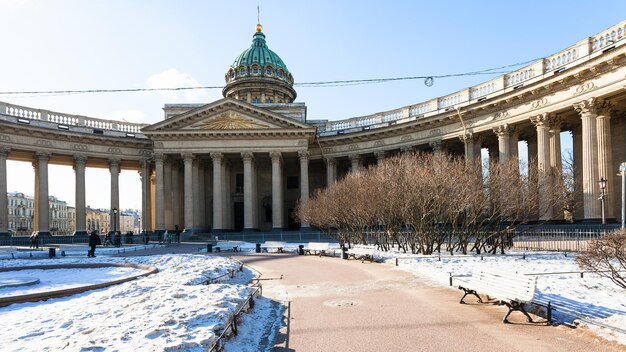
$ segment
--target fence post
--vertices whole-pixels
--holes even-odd
[[[453,286],[453,283],[452,274],[450,271],[449,276],[449,285],[452,286]]]

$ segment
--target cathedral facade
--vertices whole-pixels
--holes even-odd
[[[35,227],[43,237],[50,233],[48,181],[48,167],[50,163],[74,166],[76,193],[76,235],[86,234],[85,167],[109,168],[111,175],[111,209],[119,209],[119,174],[121,169],[138,170],[142,181],[142,230],[149,232],[172,230],[179,223],[187,235],[228,232],[271,232],[306,229],[308,224],[299,222],[293,214],[298,202],[306,202],[313,191],[331,185],[346,174],[377,163],[392,155],[416,150],[462,156],[469,162],[480,163],[482,149],[487,149],[491,158],[503,161],[518,157],[518,142],[527,142],[529,160],[536,160],[540,173],[562,167],[560,132],[570,130],[573,140],[574,177],[577,181],[576,195],[582,205],[574,214],[575,220],[596,222],[601,216],[600,194],[605,193],[607,218],[619,220],[621,186],[617,174],[621,162],[626,160],[626,20],[525,67],[451,94],[381,113],[338,121],[308,121],[306,104],[295,102],[294,77],[280,57],[269,49],[261,26],[257,25],[251,46],[240,54],[226,72],[222,99],[206,104],[169,104],[164,107],[165,119],[153,125],[127,123],[66,114],[0,102],[0,234],[7,235],[6,159],[32,161],[35,171]],[[558,220],[561,215],[552,213],[552,218],[539,220]],[[604,191],[598,183],[601,179],[607,180]]]

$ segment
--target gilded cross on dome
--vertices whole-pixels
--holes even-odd
[[[247,119],[234,112],[226,112],[218,117],[209,121],[199,124],[197,127],[204,129],[261,129],[268,128],[270,126],[254,122],[250,119]]]

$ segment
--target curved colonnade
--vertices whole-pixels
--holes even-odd
[[[575,193],[584,206],[574,215],[577,220],[597,220],[601,217],[599,179],[607,179],[607,218],[616,218],[620,191],[615,175],[621,162],[626,159],[626,26],[625,21],[595,36],[587,38],[562,51],[509,74],[437,99],[387,112],[347,120],[308,124],[293,120],[266,104],[250,104],[226,98],[207,105],[186,104],[166,106],[166,119],[153,125],[125,123],[34,109],[0,102],[0,234],[8,234],[6,158],[32,162],[35,172],[35,226],[41,235],[49,234],[48,203],[48,167],[49,163],[73,165],[76,177],[76,234],[85,234],[85,167],[109,168],[111,175],[111,209],[120,207],[118,176],[121,169],[138,170],[142,181],[142,225],[144,231],[157,232],[182,224],[190,232],[234,230],[278,230],[298,228],[290,214],[298,200],[306,201],[311,190],[329,185],[346,173],[380,161],[386,156],[414,149],[463,155],[468,162],[479,162],[482,148],[487,148],[491,158],[503,161],[518,157],[518,141],[527,142],[529,160],[537,160],[539,173],[561,168],[561,132],[570,131],[573,139],[574,175],[581,187]],[[548,219],[559,219],[557,214],[548,215]]]

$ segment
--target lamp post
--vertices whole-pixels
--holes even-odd
[[[626,175],[626,161],[622,163],[621,163],[619,167],[619,170],[622,176],[622,229],[626,229]]]
[[[601,206],[602,224],[605,225],[606,223],[605,208],[606,190],[606,186],[607,180],[603,178],[601,178],[598,182],[600,186],[601,190],[601,193],[599,198],[601,201]]]

